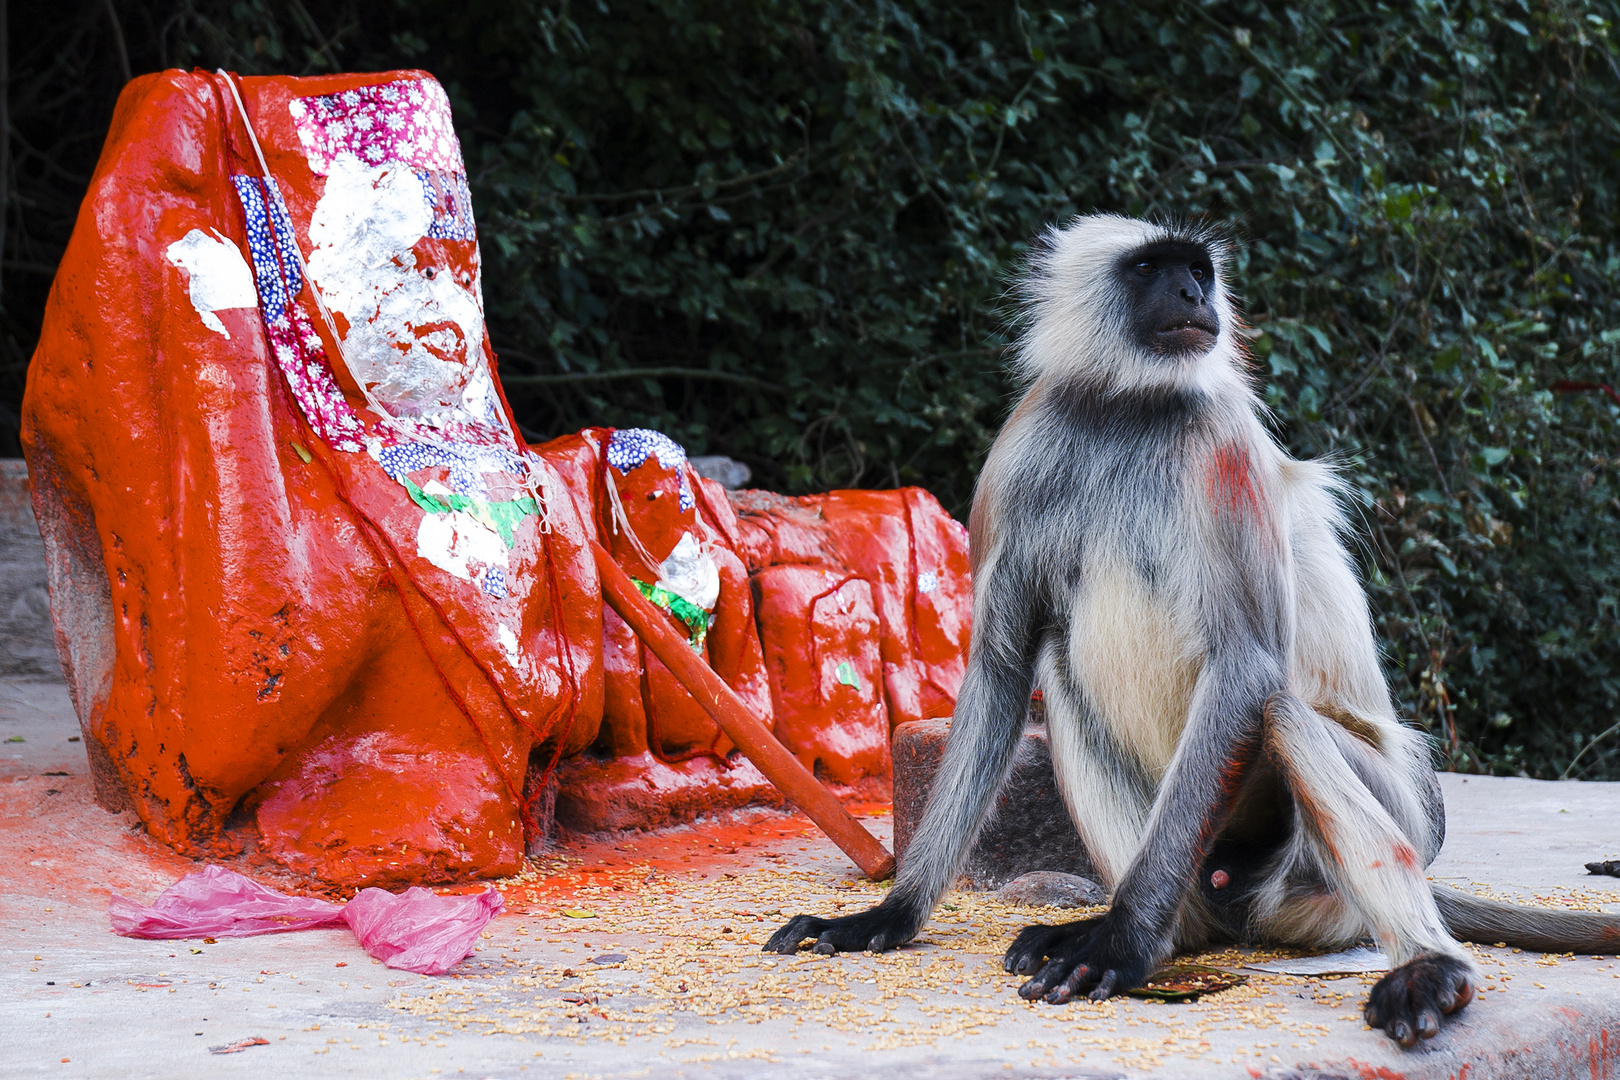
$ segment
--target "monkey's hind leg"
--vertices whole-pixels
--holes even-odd
[[[1478,975],[1472,961],[1448,932],[1438,910],[1412,837],[1406,835],[1358,772],[1393,768],[1375,749],[1338,738],[1331,723],[1294,695],[1273,696],[1265,708],[1267,749],[1285,777],[1295,801],[1298,823],[1317,853],[1323,878],[1377,939],[1396,966],[1372,988],[1365,1010],[1366,1021],[1408,1048],[1438,1032],[1441,1018],[1466,1006],[1475,995]],[[1266,932],[1268,918],[1287,923],[1287,908],[1261,903],[1256,913],[1259,931]],[[1345,753],[1358,754],[1354,768]]]

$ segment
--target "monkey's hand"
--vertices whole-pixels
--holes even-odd
[[[918,929],[910,916],[881,904],[857,914],[829,919],[806,915],[796,916],[774,934],[763,947],[763,951],[792,955],[805,938],[814,937],[813,953],[828,954],[843,951],[862,951],[881,952],[909,941]]]
[[[1097,1002],[1141,984],[1154,968],[1154,959],[1126,935],[1112,933],[1106,915],[1055,926],[1033,925],[1022,930],[1004,955],[1004,969],[1010,973],[1033,976],[1019,988],[1019,995],[1027,1000],[1042,998],[1050,1004],[1064,1004],[1083,992]]]
[[[1420,1038],[1431,1038],[1438,1032],[1441,1018],[1466,1006],[1475,996],[1474,974],[1466,962],[1450,955],[1428,954],[1417,958],[1387,973],[1372,989],[1364,1013],[1367,1025],[1382,1029],[1404,1048],[1412,1048]]]

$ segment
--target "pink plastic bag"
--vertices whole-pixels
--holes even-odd
[[[147,938],[234,937],[342,925],[344,907],[314,898],[292,897],[273,891],[240,874],[214,866],[187,875],[163,892],[150,907],[143,907],[115,893],[111,898],[108,911],[115,931],[124,936]]]
[[[365,889],[346,905],[277,893],[238,873],[211,866],[183,878],[159,896],[151,907],[143,907],[114,893],[108,909],[115,933],[142,938],[229,937],[349,925],[364,949],[389,967],[424,974],[442,974],[470,954],[481,930],[504,909],[504,898],[492,887],[477,895],[442,896],[416,886],[397,896],[376,888]]]
[[[366,951],[389,967],[424,974],[439,974],[471,953],[480,932],[504,907],[503,897],[492,887],[477,895],[441,896],[421,887],[412,887],[397,896],[378,888],[366,888],[344,907],[344,917]]]

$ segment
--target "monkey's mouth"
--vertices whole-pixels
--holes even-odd
[[[1201,312],[1192,315],[1175,319],[1161,325],[1152,335],[1152,341],[1155,348],[1161,352],[1172,355],[1181,355],[1206,352],[1214,346],[1218,337],[1219,327],[1212,315]]]

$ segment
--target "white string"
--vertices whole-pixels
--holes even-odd
[[[387,410],[349,363],[332,315],[310,273],[296,236],[291,235],[288,240],[304,281],[332,340],[334,349],[344,369],[366,399],[369,408],[387,424],[406,437],[419,439],[422,433],[410,429]],[[538,475],[537,460],[520,453],[519,458],[525,466],[523,485],[535,501],[540,532],[550,534],[552,528],[544,481]],[[268,181],[273,179],[242,98],[231,74],[221,68],[215,72],[225,80],[240,115],[263,176]],[[496,410],[502,413],[502,423],[514,446],[521,451],[527,446],[503,410]]]
[[[661,577],[662,571],[660,562],[652,557],[640,540],[629,520],[621,500],[613,474],[613,466],[605,458],[604,452],[593,439],[587,436],[585,440],[599,458],[603,458],[603,468],[610,504],[610,522],[616,536],[622,524],[624,534],[647,569]]]
[[[295,234],[287,238],[295,259],[320,315],[327,328],[340,362],[367,401],[369,407],[385,421],[403,434],[408,434],[404,426],[376,399],[367,385],[358,376],[348,361],[333,318],[316,284],[311,276]],[[263,176],[268,180],[273,178],[233,77],[223,69],[217,69],[217,73],[225,79],[243,122]]]

